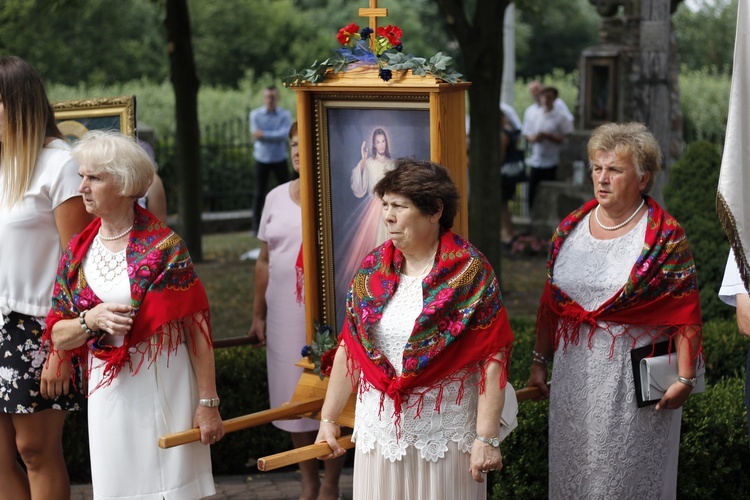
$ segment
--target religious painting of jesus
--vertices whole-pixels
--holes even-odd
[[[429,104],[425,102],[394,100],[386,100],[382,98],[371,100],[324,100],[318,108],[325,124],[323,142],[324,162],[323,183],[328,189],[324,191],[330,215],[330,231],[324,235],[324,250],[333,256],[333,273],[335,320],[337,330],[342,327],[346,294],[353,276],[365,255],[386,241],[386,231],[382,216],[381,202],[372,192],[373,187],[392,166],[395,158],[408,156],[420,159],[430,159],[430,127]]]

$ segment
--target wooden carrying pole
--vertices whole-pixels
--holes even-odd
[[[306,446],[258,459],[257,466],[260,471],[271,471],[279,468],[324,456],[329,454],[333,451],[327,443],[317,443],[315,444]],[[353,448],[354,444],[351,440],[351,434],[337,439],[338,444],[345,449]]]
[[[268,471],[320,457],[330,454],[332,450],[327,443],[319,443],[302,447],[266,457],[260,458],[257,463],[258,469],[262,471]],[[538,387],[526,387],[516,391],[516,398],[519,402],[532,399],[539,397],[541,393]],[[349,449],[355,446],[351,441],[351,435],[339,438],[337,441],[343,448]]]
[[[313,398],[296,402],[292,402],[277,408],[262,411],[230,419],[224,421],[224,432],[228,433],[247,428],[271,422],[272,421],[292,417],[297,417],[305,413],[316,412],[321,409],[323,402],[323,398]],[[164,449],[201,440],[200,439],[200,430],[197,428],[187,430],[160,437],[158,443],[159,447]]]

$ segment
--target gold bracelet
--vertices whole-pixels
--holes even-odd
[[[339,427],[341,427],[341,426],[337,421],[329,419],[323,418],[321,418],[320,421],[323,422],[335,425]]]

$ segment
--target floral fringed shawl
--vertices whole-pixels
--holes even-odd
[[[557,256],[566,239],[581,220],[599,204],[595,199],[588,202],[565,218],[552,237],[547,265],[547,280],[541,301],[537,322],[538,335],[548,334],[553,337],[555,350],[562,341],[564,349],[570,343],[578,344],[582,324],[589,325],[588,344],[590,349],[593,337],[596,333],[613,336],[609,354],[613,354],[616,339],[625,335],[631,336],[634,348],[638,339],[646,335],[651,337],[652,344],[666,336],[670,341],[670,351],[678,335],[688,339],[693,360],[701,353],[701,313],[694,261],[684,231],[680,225],[650,197],[645,197],[648,208],[646,234],[643,248],[623,288],[595,311],[586,311],[555,284],[553,271]],[[614,323],[623,327],[622,333],[613,334],[606,326]]]
[[[441,235],[435,265],[423,281],[423,309],[417,319],[403,354],[402,373],[399,377],[385,355],[373,345],[373,326],[382,319],[383,310],[399,285],[399,274],[404,264],[403,254],[388,240],[365,258],[353,280],[347,299],[347,314],[341,337],[347,348],[350,373],[360,369],[365,383],[360,385],[360,392],[374,388],[381,392],[381,404],[386,395],[394,400],[396,426],[399,430],[402,405],[416,406],[419,415],[424,394],[436,387],[439,391],[435,409],[439,411],[443,387],[455,381],[461,381],[458,405],[463,393],[463,383],[474,373],[481,372],[480,392],[484,391],[486,381],[486,368],[491,361],[501,364],[499,386],[505,388],[513,337],[494,272],[482,254],[474,246],[448,230]]]
[[[131,373],[136,374],[147,357],[151,365],[165,348],[168,356],[182,343],[184,326],[194,332],[201,332],[211,345],[211,334],[208,302],[204,288],[196,274],[186,246],[183,240],[146,210],[135,204],[135,219],[126,250],[127,269],[130,283],[133,324],[130,333],[125,335],[122,347],[99,346],[96,339],[91,339],[75,352],[83,363],[87,362],[87,348],[99,359],[105,363],[104,377],[99,386],[106,386],[118,375],[125,364],[129,365]],[[54,288],[51,308],[46,321],[45,340],[51,341],[52,326],[59,320],[77,318],[80,311],[89,310],[101,302],[87,283],[83,270],[83,260],[101,225],[101,221],[98,217],[80,234],[72,239],[61,259]],[[131,361],[132,353],[141,353],[135,366]],[[188,334],[195,352],[194,339]]]

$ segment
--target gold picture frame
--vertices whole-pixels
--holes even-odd
[[[117,130],[126,135],[136,137],[136,97],[131,95],[77,100],[57,101],[52,103],[57,124],[60,129],[67,138],[73,142],[81,137],[89,130]]]

